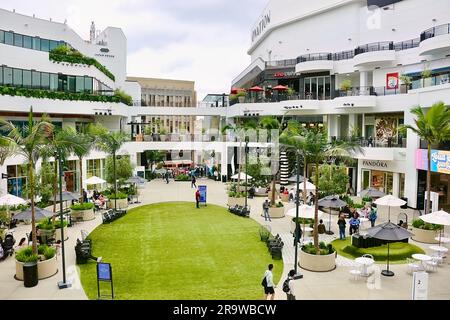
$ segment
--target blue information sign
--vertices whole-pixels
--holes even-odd
[[[202,203],[206,203],[207,195],[207,186],[203,185],[198,186],[200,194],[200,198],[199,202]]]
[[[108,263],[99,263],[97,264],[98,272],[98,280],[109,281],[113,280],[112,279],[111,274],[111,265]]]

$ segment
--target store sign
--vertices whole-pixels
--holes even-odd
[[[413,275],[412,297],[412,300],[427,300],[428,298],[428,273],[424,271],[420,272],[414,272]]]
[[[386,169],[388,168],[388,165],[386,161],[374,160],[373,161],[369,160],[363,160],[363,166],[368,167],[373,167],[377,168]]]
[[[265,30],[270,23],[271,19],[271,15],[270,10],[268,13],[264,14],[259,22],[253,30],[252,33],[252,42],[254,42],[256,38],[260,36]]]
[[[279,78],[290,77],[296,76],[296,75],[295,71],[291,71],[289,72],[278,72],[273,75],[275,78]]]
[[[386,88],[389,89],[398,89],[399,85],[399,73],[390,73],[386,75]]]
[[[431,150],[431,171],[434,172],[441,173],[450,174],[450,151],[435,150]],[[427,170],[428,166],[428,161],[427,150],[419,149],[416,154],[416,169],[423,170]]]

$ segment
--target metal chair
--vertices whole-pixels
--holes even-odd
[[[438,265],[438,261],[437,260],[433,258],[433,260],[424,262],[426,263],[426,267],[427,271],[432,272],[437,272]]]
[[[350,272],[351,278],[352,280],[357,281],[362,279],[362,273],[361,266],[356,265],[355,267],[354,265],[354,269],[350,269],[349,274]]]
[[[417,263],[417,261],[411,258],[407,258],[407,273],[409,274],[413,274],[413,273],[421,270],[422,269],[421,265]]]

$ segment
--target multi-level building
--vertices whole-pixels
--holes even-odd
[[[423,161],[426,157],[423,150],[424,144],[410,131],[406,137],[397,132],[398,126],[405,123],[412,124],[413,118],[409,111],[416,105],[427,107],[440,100],[450,105],[450,1],[442,0],[428,2],[417,0],[390,1],[344,0],[309,1],[297,0],[270,0],[251,30],[251,43],[248,53],[251,57],[251,64],[233,80],[232,87],[239,88],[261,87],[263,92],[250,92],[245,102],[233,105],[228,112],[229,117],[272,115],[292,117],[307,126],[324,125],[328,128],[329,136],[343,139],[356,135],[364,148],[364,154],[359,154],[357,166],[348,170],[355,190],[359,191],[370,186],[407,199],[410,206],[423,209],[425,177]],[[449,146],[433,146],[433,187],[435,192],[434,208],[450,206],[450,179],[447,159]],[[291,92],[273,90],[277,85],[290,86]],[[412,83],[404,83],[404,79],[409,79]]]

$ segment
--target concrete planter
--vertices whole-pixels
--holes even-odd
[[[42,261],[38,261],[38,279],[40,280],[45,279],[51,277],[57,273],[58,271],[58,262],[55,255],[54,257],[48,260]],[[23,265],[25,264],[16,260],[16,271],[15,278],[22,281],[24,280],[23,273]]]
[[[244,197],[240,198],[228,197],[228,202],[227,202],[230,207],[234,207],[235,205],[244,206],[245,206],[245,199]]]
[[[72,209],[71,213],[72,217],[76,218],[76,219],[81,217],[83,221],[87,221],[94,220],[95,218],[94,210],[93,209],[85,210],[74,210]]]
[[[153,139],[152,140],[152,135],[145,135],[144,136],[143,135],[144,141],[152,141]]]
[[[117,199],[117,208],[120,209],[124,209],[128,207],[128,199]],[[108,209],[112,209],[114,208],[115,200],[110,198],[107,204]]]
[[[318,272],[326,272],[334,270],[336,267],[335,258],[336,260],[336,252],[329,255],[312,255],[305,252],[303,250],[299,250],[299,261],[298,265],[302,268],[309,271]]]
[[[268,195],[267,191],[266,193],[266,188],[257,188],[255,191],[255,196],[260,197],[267,197]]]
[[[57,241],[59,241],[57,240],[62,241],[61,230],[61,228],[57,228],[56,231],[55,236],[55,240]],[[68,240],[68,236],[67,227],[66,225],[63,229],[64,236],[64,240]]]
[[[239,103],[245,103],[245,96],[239,96],[238,99]]]
[[[285,208],[283,207],[269,207],[269,214],[271,218],[283,218],[285,216],[284,211]]]
[[[439,243],[439,242],[435,240],[435,237],[439,236],[439,230],[426,230],[412,227],[412,232],[414,235],[412,238],[412,240],[423,243],[435,244]]]

